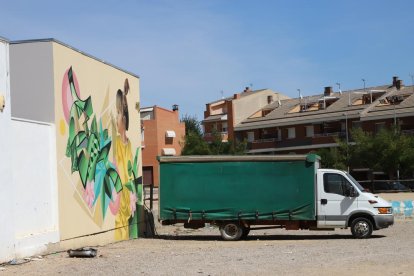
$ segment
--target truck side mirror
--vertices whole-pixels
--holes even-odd
[[[345,196],[350,197],[357,197],[358,194],[353,186],[347,185],[345,187]]]
[[[358,195],[358,194],[354,187],[352,186],[350,187],[349,188],[349,197],[357,197]]]

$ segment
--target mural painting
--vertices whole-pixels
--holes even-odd
[[[68,130],[66,151],[65,155],[70,161],[70,176],[76,175],[79,180],[76,189],[81,190],[83,203],[91,210],[100,212],[100,219],[95,219],[98,224],[103,221],[109,216],[114,216],[114,239],[119,240],[138,237],[138,208],[142,207],[142,178],[139,174],[140,147],[134,149],[127,134],[129,127],[128,93],[130,89],[128,78],[124,78],[124,88],[108,92],[113,104],[108,104],[105,113],[107,118],[109,113],[110,122],[103,122],[103,114],[95,114],[93,107],[93,100],[92,96],[82,97],[74,69],[70,66],[64,74],[62,85],[62,104],[64,119]]]
[[[413,209],[414,201],[412,200],[405,200],[401,201],[395,200],[391,202],[393,210],[394,217],[397,219],[413,219],[414,213],[414,207]]]

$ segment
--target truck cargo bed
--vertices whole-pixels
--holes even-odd
[[[160,167],[159,207],[159,220],[181,221],[202,220],[206,221],[219,220],[315,220],[315,175],[319,160],[316,155],[288,155],[284,156],[221,156],[159,157]]]

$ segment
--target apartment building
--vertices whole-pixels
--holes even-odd
[[[403,81],[394,76],[392,84],[340,92],[334,92],[332,87],[325,87],[324,93],[302,98],[286,99],[268,104],[249,117],[238,124],[234,127],[235,137],[239,140],[247,139],[248,143],[248,154],[271,154],[306,153],[320,149],[338,146],[335,141],[338,136],[351,143],[350,130],[359,127],[367,131],[376,132],[383,128],[398,125],[404,133],[414,134],[414,86],[404,86]]]
[[[173,105],[172,111],[170,110],[156,106],[141,108],[140,110],[142,126],[141,132],[143,168],[143,178],[144,184],[149,185],[159,186],[159,165],[157,160],[157,156],[177,156],[181,155],[182,143],[184,141],[185,131],[185,123],[179,121],[179,114],[178,105]]]
[[[220,134],[223,142],[226,142],[230,140],[234,140],[234,134],[235,126],[237,125],[250,116],[267,105],[290,98],[288,96],[275,92],[269,89],[252,90],[247,86],[242,93],[236,93],[231,97],[225,98],[212,102],[206,104],[206,109],[204,112],[204,119],[202,123],[204,130],[204,139],[208,142],[212,142],[214,132]]]

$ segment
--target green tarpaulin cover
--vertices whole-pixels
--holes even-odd
[[[211,161],[203,159],[202,161],[182,157],[178,162],[168,158],[160,160],[159,214],[161,220],[196,220],[200,219],[211,220],[235,220],[239,219],[250,220],[260,219],[265,220],[315,220],[315,189],[314,184],[316,170],[314,166],[318,166],[318,159],[314,155],[297,160],[292,157],[279,160],[273,159],[248,158],[239,161],[235,158],[223,161],[216,157]]]

